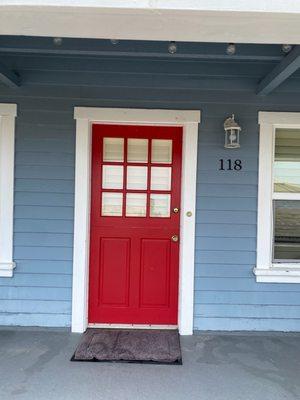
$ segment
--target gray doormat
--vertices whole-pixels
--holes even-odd
[[[128,329],[87,329],[87,331],[83,334],[74,354],[70,361],[98,361],[149,363],[160,364],[182,364],[181,352],[179,334],[177,330],[146,330],[138,329],[134,330]]]

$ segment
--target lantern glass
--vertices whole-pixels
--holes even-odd
[[[240,147],[239,140],[239,133],[240,129],[232,128],[230,128],[225,130],[225,148],[238,148]]]

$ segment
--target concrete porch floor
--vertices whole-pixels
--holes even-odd
[[[21,329],[2,329],[0,331],[0,398],[7,400],[13,399],[28,400],[77,400],[90,399],[113,400],[153,399],[192,400],[279,400],[300,398],[300,334],[244,333],[234,334],[214,333],[204,334],[181,338],[183,357],[183,366],[148,365],[142,364],[92,363],[69,362],[80,336],[63,330]]]

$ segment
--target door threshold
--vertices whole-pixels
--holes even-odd
[[[174,330],[178,329],[178,325],[165,325],[145,324],[119,324],[99,323],[89,323],[87,328],[101,328],[122,329],[154,329],[169,330],[174,329]]]

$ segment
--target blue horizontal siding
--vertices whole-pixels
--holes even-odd
[[[199,224],[214,224],[218,223],[223,224],[230,224],[234,220],[238,220],[240,224],[245,225],[255,225],[256,223],[257,215],[256,211],[239,211],[233,210],[225,212],[221,210],[203,210],[197,209],[196,222]],[[223,231],[221,236],[222,238]]]
[[[72,262],[68,261],[56,260],[49,260],[31,259],[33,258],[27,259],[23,259],[15,259],[18,264],[18,270],[16,270],[20,273],[29,273],[27,274],[36,273],[38,274],[42,273],[70,275],[72,274]],[[58,237],[61,235],[57,235]],[[51,251],[51,249],[48,250]]]
[[[222,318],[244,318],[246,314],[248,318],[254,318],[271,319],[276,318],[280,319],[284,318],[291,319],[295,319],[299,318],[299,305],[290,306],[292,305],[267,305],[257,304],[253,305],[247,304],[197,304],[195,307],[195,312],[199,317],[203,317],[212,318],[217,316],[222,315]]]
[[[223,264],[212,263],[208,264],[200,264],[202,265],[196,264],[195,269],[195,277],[205,277],[209,278],[218,277],[221,275],[226,275],[227,278],[238,278],[253,277],[252,271],[248,268],[248,264],[232,264],[234,263],[227,264]]]
[[[14,226],[15,226],[15,232],[41,233],[73,233],[73,221],[67,219],[61,220],[63,219],[51,219],[48,214],[44,217],[48,217],[48,219],[26,219],[16,218]]]
[[[289,319],[287,318],[267,318],[269,319],[247,317],[241,318],[205,317],[201,317],[195,316],[194,321],[194,325],[196,330],[212,331],[216,330],[219,331],[241,331],[245,330],[250,331],[278,331],[287,332],[291,331],[300,332],[300,320],[298,314],[298,318]]]
[[[50,179],[44,180],[46,179],[28,178],[19,178],[21,179],[16,178],[15,182],[16,186],[20,192],[40,192],[47,193],[51,192],[56,193],[69,193],[74,194],[74,181],[71,179]]]
[[[25,299],[27,300],[2,300],[0,304],[0,316],[2,312],[11,313],[18,313],[20,309],[25,308],[27,313],[36,313],[41,314],[39,313],[54,314],[65,314],[69,315],[71,310],[69,301],[49,300],[31,300]]]
[[[5,286],[9,287],[13,285],[23,287],[51,287],[55,288],[59,287],[70,288],[71,284],[72,277],[71,275],[59,273],[57,274],[44,273],[41,268],[40,273],[31,274],[33,273],[23,273],[16,271],[14,276],[13,283],[6,279],[0,279],[0,287]],[[52,261],[56,261],[54,260],[50,259]],[[41,262],[44,260],[40,260]]]
[[[74,167],[70,167],[59,165],[52,166],[46,165],[16,165],[15,172],[15,178],[47,179],[70,179],[74,178]]]
[[[195,290],[195,303],[198,305],[196,306],[205,308],[207,304],[211,304],[222,305],[226,304],[239,305],[245,305],[245,306],[254,304],[255,305],[282,305],[289,306],[293,303],[293,306],[300,306],[300,297],[299,292],[288,291],[280,295],[274,295],[273,291],[270,294],[267,290],[263,291],[259,290],[255,291],[237,291],[239,290],[231,291],[219,291],[199,290]],[[270,297],[272,297],[272,301],[270,304]]]
[[[225,184],[218,184],[217,186],[213,184],[202,184],[202,193],[201,197],[205,196],[208,197],[218,196],[221,197],[233,197],[237,196],[241,197],[241,185],[237,184],[237,185],[233,184],[229,186]],[[256,185],[246,185],[246,184],[242,186],[242,195],[247,198],[256,198],[257,194],[257,189]],[[201,190],[200,189],[200,185],[196,186]]]
[[[209,237],[200,237],[202,238],[196,237],[196,250],[199,250],[200,253],[206,250],[211,250],[215,251],[217,248],[219,252],[220,251],[235,251],[237,248],[240,251],[252,251],[254,246],[256,245],[256,238],[231,238],[217,237],[213,238]]]
[[[224,237],[231,237],[236,238],[234,237],[242,238],[240,237],[252,238],[256,238],[256,225],[234,223],[232,221],[227,224],[223,223],[201,223],[197,224],[196,236],[212,237],[220,237],[220,235]],[[223,213],[225,213],[229,210],[224,210]]]
[[[63,153],[67,153],[71,154],[74,146],[74,139],[65,140],[57,138],[58,139],[52,140],[48,139],[44,139],[40,141],[36,140],[31,140],[21,139],[16,141],[16,144],[23,147],[25,152],[40,152],[38,151],[44,152],[47,148],[49,152],[62,151]],[[56,129],[55,125],[52,129]]]
[[[73,234],[55,233],[15,233],[14,238],[14,244],[16,247],[21,246],[30,246],[34,243],[35,246],[45,246],[50,247],[54,246],[71,247],[73,246]],[[54,215],[54,219],[56,219],[56,215]],[[47,208],[46,211],[50,212]]]
[[[257,206],[257,202],[256,198],[251,198],[239,196],[239,201],[237,202],[236,197],[214,197],[204,195],[206,196],[197,196],[197,200],[199,205],[199,210],[203,209],[208,210],[218,210],[222,206],[224,211],[232,210],[233,211],[237,210],[238,211],[256,211]]]
[[[5,313],[0,313],[0,325],[25,326],[53,327],[69,327],[71,322],[70,313],[62,314],[64,313],[56,313],[52,314],[48,313],[39,313],[35,312],[21,313],[23,312],[15,313],[11,313],[7,312]]]
[[[15,259],[28,259],[33,260],[31,259],[46,260],[58,260],[72,261],[72,247],[64,247],[60,246],[56,247],[52,246],[42,246],[17,246],[15,250],[14,255]]]
[[[26,300],[41,301],[66,301],[70,303],[71,292],[71,288],[53,287],[30,287],[30,291],[28,287],[16,286],[2,286],[0,292],[0,300],[17,300],[21,301]],[[43,263],[39,262],[39,272],[42,273],[44,267]],[[26,263],[21,263],[22,268],[26,268],[27,267]],[[59,273],[62,271],[54,270],[54,273]],[[57,267],[60,267],[60,264],[57,264]],[[29,265],[32,266],[32,263]],[[19,323],[21,324],[21,320]]]
[[[211,251],[205,250],[196,250],[195,253],[196,259],[201,261],[201,263],[218,263],[222,262],[224,264],[238,264],[238,263],[242,264],[255,265],[256,255],[255,251],[248,251],[226,250],[222,250],[216,249]]]
[[[31,150],[27,152],[16,152],[16,166],[22,165],[23,166],[28,165],[32,166],[33,165],[56,165],[58,164],[62,166],[74,167],[74,157],[72,153],[67,153],[67,152],[63,154],[55,152],[45,152],[47,151],[39,152],[35,152]]]
[[[45,206],[74,206],[74,195],[67,193],[50,193],[36,192],[33,194],[30,192],[20,191],[20,193],[16,187],[15,196],[15,205],[22,205]]]
[[[22,205],[18,206],[15,206],[15,218],[32,219],[41,219],[46,217],[44,216],[50,215],[50,219],[68,219],[72,220],[73,218],[74,211],[73,207],[46,206],[27,206]]]
[[[30,110],[24,109],[22,111],[22,124],[31,124],[38,125],[38,130],[43,130],[44,125],[53,127],[57,126],[61,126],[65,129],[75,126],[75,122],[68,120],[68,118],[72,109],[62,111],[56,108],[52,109],[46,110],[39,110],[37,113],[35,109]],[[24,149],[26,150],[29,144],[34,145],[42,145],[36,136],[34,140],[24,138],[21,136],[17,136],[17,143],[19,141],[23,142]],[[68,137],[62,137],[61,142],[62,148],[69,146],[73,142],[74,144],[74,138]],[[49,145],[53,144],[53,146],[59,145],[59,138],[56,137],[44,140]]]
[[[232,175],[227,172],[223,171],[223,173],[216,171],[213,173],[198,171],[198,179],[199,187],[204,184],[224,184],[231,185],[233,181],[233,176],[235,177],[234,184],[241,184],[241,193],[242,191],[242,186],[245,185],[253,184],[257,185],[257,172],[250,172],[246,173],[245,171],[237,172],[232,172]],[[228,152],[225,156],[217,156],[219,160],[219,158],[223,158],[228,157]],[[215,168],[218,169],[218,159],[215,163]],[[234,157],[240,159],[242,156]]]
[[[299,100],[300,78],[290,80],[271,95],[263,98],[254,95],[257,81],[273,67],[273,63],[257,62],[192,61],[144,60],[93,58],[24,56],[7,54],[5,62],[20,72],[24,83],[17,92],[0,85],[0,102],[16,102],[18,106],[16,133],[14,255],[17,265],[13,278],[0,278],[0,324],[15,325],[70,326],[71,315],[73,222],[74,202],[75,127],[73,116],[74,106],[154,108],[173,109],[202,109],[202,118],[199,133],[197,188],[195,274],[195,303],[194,328],[202,330],[300,330],[300,285],[256,283],[252,270],[255,264],[256,252],[257,185],[258,163],[258,132],[257,111],[300,111]],[[241,148],[234,151],[224,150],[223,120],[234,111],[241,126]],[[219,171],[220,158],[242,159],[243,171]]]
[[[240,278],[234,278],[226,275],[226,269],[224,273],[217,277],[212,278],[210,277],[195,277],[195,284],[196,290],[208,290],[217,292],[222,291],[243,291],[264,292],[269,297],[271,305],[273,296],[277,296],[280,292],[280,296],[284,296],[284,292],[296,292],[300,294],[300,284],[280,284],[258,283],[255,280],[252,276]],[[245,263],[248,267],[249,269],[249,264]],[[251,271],[251,265],[250,268]]]

